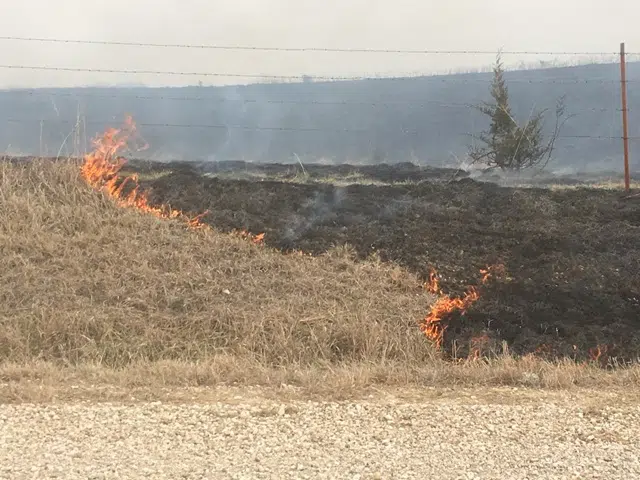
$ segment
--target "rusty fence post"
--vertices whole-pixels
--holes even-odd
[[[625,45],[624,42],[620,44],[620,57],[621,79],[622,112],[623,141],[624,157],[624,173],[625,189],[628,193],[630,189],[629,153],[628,137],[627,98],[626,62]]]

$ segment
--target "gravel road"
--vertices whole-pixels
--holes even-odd
[[[189,479],[464,479],[640,479],[640,405],[634,401],[619,402],[599,401],[596,395],[585,401],[578,395],[542,395],[536,400],[494,394],[487,396],[453,395],[406,398],[376,397],[350,402],[310,402],[236,396],[229,400],[197,400],[180,403],[100,403],[90,402],[0,405],[0,479],[98,479],[118,478]]]

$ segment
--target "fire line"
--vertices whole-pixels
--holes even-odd
[[[174,209],[166,205],[156,206],[150,204],[148,192],[142,190],[138,176],[134,174],[122,178],[119,174],[128,161],[118,153],[129,146],[130,142],[138,137],[136,126],[131,116],[126,116],[124,125],[121,129],[110,128],[103,134],[93,139],[94,150],[85,155],[81,170],[81,175],[90,186],[105,193],[121,207],[134,208],[161,218],[171,219],[178,218],[184,220],[188,227],[194,229],[211,227],[202,222],[202,218],[210,212],[206,211],[194,217],[190,218],[180,210]],[[256,235],[243,231],[234,233],[257,244],[263,244],[265,233]],[[138,152],[148,148],[148,144],[137,148]]]

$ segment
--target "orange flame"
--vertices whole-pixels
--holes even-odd
[[[258,234],[253,237],[252,242],[256,244],[263,244],[264,242],[265,232]]]
[[[421,323],[420,327],[422,331],[426,336],[439,350],[442,346],[444,336],[447,326],[444,322],[453,312],[460,312],[463,316],[470,306],[478,300],[480,296],[478,289],[470,286],[462,298],[453,298],[443,293],[440,287],[437,272],[432,271],[429,277],[429,281],[425,284],[425,288],[432,293],[440,296],[431,307],[429,312]],[[501,273],[505,270],[503,265],[490,266],[480,271],[482,275],[482,283],[485,285],[495,272]]]
[[[471,305],[479,299],[479,293],[474,287],[470,287],[466,294],[461,298],[452,298],[446,295],[441,295],[431,307],[429,312],[422,322],[421,329],[426,336],[439,348],[442,346],[443,339],[447,326],[442,321],[455,311],[459,311],[463,315]]]
[[[264,241],[265,233],[262,233],[255,235],[252,234],[246,230],[241,230],[243,231],[234,231],[233,233],[239,236],[244,239],[249,240],[253,243],[257,245],[263,245]]]
[[[137,175],[128,176],[123,178],[119,177],[119,173],[126,164],[126,159],[117,153],[126,148],[136,133],[136,126],[131,117],[127,115],[123,128],[119,129],[110,128],[101,136],[96,137],[93,141],[94,151],[86,155],[81,170],[81,174],[88,184],[95,188],[104,192],[109,196],[116,200],[117,204],[123,207],[132,207],[162,218],[175,218],[185,216],[181,211],[165,207],[150,206],[148,194],[141,190]],[[202,225],[200,219],[204,213],[193,219],[187,219],[187,223],[194,228]],[[133,187],[129,193],[125,193],[125,187],[132,183]],[[145,144],[139,151],[149,147]]]
[[[604,355],[605,360],[608,353],[609,347],[608,345],[599,345],[595,347],[590,349],[589,350],[589,356],[591,360],[591,361],[596,362],[600,360],[601,360]]]
[[[126,164],[126,159],[117,153],[128,147],[130,143],[138,137],[135,124],[131,116],[127,116],[123,127],[119,129],[109,128],[104,134],[93,139],[94,150],[85,156],[81,169],[81,175],[90,186],[105,193],[116,201],[119,206],[134,208],[154,215],[161,218],[182,218],[190,228],[209,228],[201,219],[210,212],[206,211],[192,218],[187,217],[182,211],[173,209],[166,205],[152,206],[149,201],[148,192],[142,191],[137,174],[131,175],[123,178],[118,175]],[[260,244],[264,238],[264,232],[252,238],[253,243]],[[141,147],[136,148],[137,152],[148,148],[148,144],[144,143]],[[129,192],[125,194],[125,187],[133,185]]]
[[[481,280],[483,284],[486,284],[489,280],[495,276],[504,276],[506,270],[504,264],[500,264],[496,265],[492,265],[488,266],[484,269],[481,269],[480,272],[483,275]]]
[[[489,279],[491,277],[491,273],[489,269],[488,268],[486,269],[481,269],[480,272],[482,275],[482,283],[486,283]]]
[[[442,294],[439,284],[439,281],[436,272],[432,270],[429,276],[429,281],[425,284],[425,288],[431,293],[439,295]]]

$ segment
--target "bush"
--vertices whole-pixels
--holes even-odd
[[[559,99],[556,106],[556,121],[554,130],[548,141],[545,141],[543,131],[545,110],[538,112],[532,111],[530,117],[523,126],[519,125],[512,115],[509,100],[509,93],[504,77],[504,70],[500,55],[498,55],[493,71],[494,75],[491,87],[491,96],[494,102],[488,102],[476,107],[479,111],[491,118],[490,129],[475,137],[483,145],[470,147],[469,156],[474,164],[483,164],[490,168],[512,171],[538,166],[544,168],[550,160],[559,131],[569,117],[565,117],[564,96]]]

